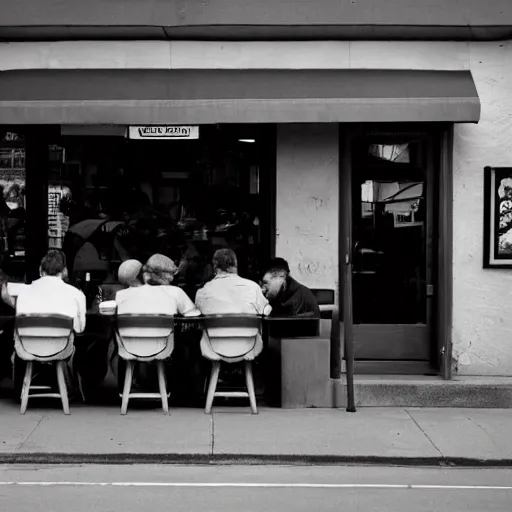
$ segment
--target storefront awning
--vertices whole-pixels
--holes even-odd
[[[0,124],[204,124],[227,123],[305,123],[328,122],[478,122],[480,115],[480,102],[470,71],[343,70],[52,70],[0,71]]]

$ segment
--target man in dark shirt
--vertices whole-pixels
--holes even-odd
[[[262,289],[272,308],[271,316],[310,316],[314,318],[320,318],[320,312],[317,300],[311,290],[298,282],[290,276],[290,271],[288,263],[282,258],[275,258],[270,263],[264,275],[262,282]]]
[[[312,291],[291,277],[288,262],[281,258],[275,258],[269,264],[262,280],[262,289],[272,308],[270,317],[274,317],[275,321],[266,322],[265,329],[266,350],[263,354],[265,372],[263,377],[265,389],[265,400],[269,406],[281,406],[280,392],[281,386],[281,340],[285,338],[306,337],[316,337],[318,332],[318,321],[320,314],[318,303]]]

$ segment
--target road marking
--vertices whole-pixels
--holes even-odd
[[[503,490],[512,491],[512,486],[474,485],[446,485],[424,484],[367,484],[349,483],[345,484],[311,483],[263,483],[241,482],[97,482],[75,481],[0,481],[0,486],[28,486],[51,487],[65,486],[100,487],[166,487],[177,488],[181,487],[186,488],[284,488],[307,489],[394,489],[429,490]]]

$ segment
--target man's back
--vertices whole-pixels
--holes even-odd
[[[236,274],[223,274],[216,277],[197,292],[196,299],[196,305],[201,312],[205,315],[212,314],[248,314],[262,315],[270,313],[270,308],[266,299],[257,283],[240,277]]]
[[[314,317],[320,317],[320,311],[316,298],[311,290],[288,275],[286,283],[286,287],[283,291],[275,300],[271,302],[272,308],[272,314],[275,316],[293,316],[306,315]]]
[[[58,314],[70,317],[74,319],[74,328],[75,332],[79,333],[83,331],[85,327],[86,301],[85,296],[81,291],[66,283],[60,277],[52,276],[44,276],[37,280],[22,290],[19,295],[16,302],[16,314]]]

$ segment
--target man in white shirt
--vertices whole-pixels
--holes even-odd
[[[84,293],[63,281],[67,276],[66,257],[62,251],[52,249],[42,258],[40,266],[40,278],[21,290],[16,302],[16,315],[31,314],[59,314],[73,318],[74,332],[79,333],[84,332],[86,319],[86,299]]]
[[[34,281],[20,290],[16,300],[16,315],[58,314],[72,318],[74,331],[80,333],[84,332],[86,320],[86,298],[83,292],[64,282],[67,275],[66,257],[62,251],[52,249],[42,258],[40,266],[40,279]],[[15,387],[20,388],[24,365],[19,357],[15,357]],[[73,354],[74,347],[70,347],[69,356]],[[47,372],[42,371],[43,379],[49,378],[44,376]]]
[[[215,276],[213,280],[205,284],[203,288],[198,291],[196,297],[196,305],[203,315],[224,314],[236,314],[269,315],[272,309],[258,284],[238,276],[236,254],[230,249],[218,249],[213,256],[213,265]],[[201,349],[204,356],[211,360],[218,360],[219,356],[212,351],[207,340],[206,331],[201,341]],[[253,360],[261,351],[263,347],[261,336],[257,333],[255,347],[244,358]]]

